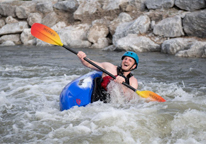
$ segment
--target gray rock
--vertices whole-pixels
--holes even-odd
[[[175,0],[175,5],[181,9],[185,10],[192,11],[204,8],[206,8],[206,1],[204,0]]]
[[[206,58],[206,42],[195,41],[190,47],[191,48],[181,51],[180,51],[174,56],[185,57],[193,57]]]
[[[152,41],[147,37],[143,36],[137,36],[137,34],[130,34],[125,37],[118,40],[116,45],[116,49],[114,50],[124,50],[128,51],[143,52],[160,52],[160,45],[157,44]]]
[[[29,25],[31,26],[35,23],[41,23],[42,22],[42,18],[41,14],[37,13],[31,13],[28,15],[28,19],[27,20]]]
[[[4,25],[0,30],[0,35],[11,34],[16,34],[20,33],[26,28],[28,28],[28,26],[27,22],[21,21],[22,22],[8,24]]]
[[[104,48],[108,46],[108,41],[106,37],[108,35],[109,31],[107,26],[103,24],[95,23],[95,25],[94,23],[88,32],[87,36],[89,41],[93,43],[92,48]]]
[[[62,29],[58,31],[57,31],[60,37],[63,44],[73,48],[88,48],[92,45],[91,44],[87,39],[87,33],[90,27],[90,25],[86,24],[78,24],[80,25],[69,26]]]
[[[54,4],[54,8],[58,9],[62,11],[74,12],[78,7],[79,6],[77,0],[71,0],[69,1],[56,2],[58,3]]]
[[[206,10],[202,10],[202,11],[193,12],[185,15],[185,18],[183,20],[183,27],[186,34],[190,36],[196,36],[202,38],[206,38]]]
[[[1,37],[0,38],[0,43],[3,43],[7,41],[11,41],[15,44],[17,45],[22,44],[20,39],[20,35],[19,34],[16,34],[12,35],[5,35]]]
[[[172,17],[164,19],[155,25],[153,31],[154,34],[159,36],[168,37],[176,37],[183,36],[184,34],[182,26],[182,22],[181,17],[177,16],[173,17]]]
[[[0,15],[5,16],[9,16],[16,17],[15,11],[16,7],[14,6],[13,6],[6,4],[0,4]]]
[[[48,13],[42,20],[42,24],[43,24],[50,27],[54,26],[57,22],[58,21],[58,17],[56,13],[54,12],[50,12],[52,13]]]
[[[53,6],[52,2],[44,2],[42,3],[37,3],[36,8],[36,10],[42,13],[46,13],[53,12]]]
[[[192,43],[197,40],[190,38],[173,38],[175,39],[170,39],[163,42],[161,48],[161,52],[164,53],[169,54],[173,54],[173,55],[177,53],[182,50],[189,49],[189,48],[192,44]]]
[[[131,22],[126,22],[119,25],[116,30],[114,35],[113,36],[113,43],[116,47],[116,41],[121,38],[127,36],[129,34],[145,34],[148,30],[150,25],[150,21],[149,17],[145,15],[142,15],[140,16],[135,20]]]
[[[149,9],[159,9],[163,8],[167,9],[173,7],[174,5],[174,0],[146,0],[145,3],[146,7]]]

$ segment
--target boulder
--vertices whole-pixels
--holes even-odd
[[[37,3],[36,8],[36,10],[44,14],[46,13],[53,12],[53,6],[52,2],[44,2],[42,3]]]
[[[206,38],[206,10],[202,10],[202,11],[193,12],[185,15],[184,19],[183,20],[183,26],[185,33],[189,36],[194,36],[202,38]]]
[[[161,52],[164,53],[169,54],[173,54],[173,55],[177,53],[182,50],[189,49],[189,48],[192,44],[195,40],[196,41],[195,39],[191,38],[173,38],[175,39],[170,39],[163,42],[161,46]]]
[[[15,46],[15,43],[11,41],[7,41],[3,42],[0,46]]]
[[[43,16],[42,23],[43,24],[47,26],[50,27],[54,26],[57,22],[58,21],[58,17],[56,13],[54,12],[53,12],[46,14],[46,15],[44,18]]]
[[[5,19],[6,23],[6,24],[17,23],[19,21],[11,16],[9,16]]]
[[[184,50],[180,51],[176,54],[175,55],[175,56],[184,57],[193,57],[206,58],[206,42],[196,41],[189,47],[191,48]]]
[[[109,31],[107,26],[103,24],[97,23],[95,23],[95,25],[94,23],[88,32],[87,37],[89,41],[93,43],[92,48],[103,48],[107,47],[109,42],[108,41],[106,37],[108,35]]]
[[[145,3],[145,4],[148,9],[162,9],[160,8],[168,9],[174,6],[174,0],[146,0]]]
[[[71,0],[70,1],[66,1],[56,2],[58,3],[54,4],[54,8],[58,9],[59,10],[69,12],[73,12],[77,9],[79,5],[78,6],[78,1],[76,0]]]
[[[114,35],[113,36],[113,44],[116,45],[116,41],[121,38],[127,36],[129,34],[145,34],[148,30],[150,25],[150,21],[149,17],[145,15],[143,15],[139,16],[136,20],[130,22],[126,22],[119,25],[116,30]]]
[[[31,13],[28,15],[28,19],[27,20],[29,25],[31,26],[35,23],[41,23],[42,22],[42,18],[41,14],[37,13]]]
[[[13,6],[6,4],[0,4],[0,15],[5,16],[9,16],[16,17],[15,11],[16,7],[14,6]]]
[[[17,45],[22,44],[20,39],[20,35],[18,34],[11,35],[13,34],[9,35],[4,35],[1,37],[0,38],[0,43],[3,43],[7,41],[11,41],[15,44]]]
[[[4,20],[2,19],[0,19],[0,28],[4,26],[6,24]]]
[[[0,35],[12,34],[16,34],[20,33],[26,28],[28,28],[28,26],[27,22],[21,21],[22,22],[13,23],[4,25],[0,30]]]
[[[125,37],[118,40],[116,45],[116,49],[115,50],[119,51],[123,50],[127,51],[144,52],[160,52],[161,48],[160,50],[160,45],[157,44],[152,41],[147,37],[143,36],[139,36],[136,34],[130,34]]]
[[[130,0],[107,0],[103,2],[103,7],[102,7],[104,11],[113,11],[121,9],[128,5],[128,4]]]
[[[90,25],[88,24],[77,24],[79,25],[69,26],[64,28],[58,31],[56,32],[58,32],[60,37],[63,44],[73,48],[88,48],[92,45],[91,44],[87,39],[87,33],[90,27]]]
[[[176,17],[172,17],[164,19],[155,25],[153,29],[153,33],[156,35],[166,37],[176,37],[183,36],[184,34],[182,26],[182,21],[180,16],[174,16]]]
[[[119,14],[119,16],[112,21],[111,21],[109,26],[110,32],[112,35],[114,34],[116,29],[118,25],[125,22],[129,22],[133,20],[132,19],[130,15],[124,12],[123,12]]]
[[[20,6],[21,7],[16,7],[16,11],[14,12],[16,12],[16,16],[20,19],[27,19],[28,17],[28,15],[30,12],[28,8]]]
[[[175,5],[181,9],[189,11],[193,11],[198,10],[204,8],[206,8],[206,1],[204,0],[175,0]]]
[[[83,2],[82,2],[74,13],[74,15],[73,13],[74,19],[83,21],[87,21],[93,19],[95,19],[91,17],[95,17],[95,15],[98,15],[96,14],[102,11],[101,4],[97,1],[93,2],[95,1],[85,1]]]
[[[36,43],[35,37],[31,34],[31,29],[27,28],[29,29],[24,29],[20,36],[21,40],[24,45],[35,45]]]

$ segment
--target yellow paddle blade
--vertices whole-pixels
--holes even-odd
[[[143,98],[147,98],[152,101],[165,102],[166,100],[157,94],[151,91],[142,91],[136,90],[136,93]]]
[[[55,31],[48,27],[42,24],[38,23],[34,23],[31,28],[31,34],[35,37],[41,40],[50,44],[56,45],[63,46],[63,43],[62,43],[60,38],[58,34]]]

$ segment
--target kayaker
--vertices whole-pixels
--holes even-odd
[[[136,78],[132,75],[131,71],[137,68],[139,60],[138,56],[135,52],[129,51],[128,51],[124,53],[121,59],[122,59],[121,65],[119,66],[113,65],[112,63],[106,62],[98,62],[91,60],[93,62],[102,68],[109,72],[117,78],[113,80],[116,82],[119,83],[127,82],[126,83],[130,85],[136,89],[138,88],[138,82]],[[99,78],[95,79],[95,87],[93,91],[92,102],[99,100],[106,102],[108,102],[109,96],[109,95],[107,92],[107,87],[110,82],[113,78],[104,73],[103,73],[101,78]],[[80,51],[79,51],[77,55],[81,61],[83,65],[94,70],[101,71],[83,59],[87,56],[86,55],[84,52]],[[123,90],[124,92],[128,91],[132,91],[130,89],[125,86],[123,86]]]

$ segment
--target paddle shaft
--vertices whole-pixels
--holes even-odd
[[[96,64],[94,63],[90,60],[85,57],[84,60],[91,64],[92,65],[97,68],[101,71],[112,77],[114,80],[116,77],[107,71]],[[134,91],[136,92],[136,89],[134,88],[128,84],[124,82],[122,84]],[[64,45],[63,46],[64,48],[77,55],[77,52],[68,47]]]

